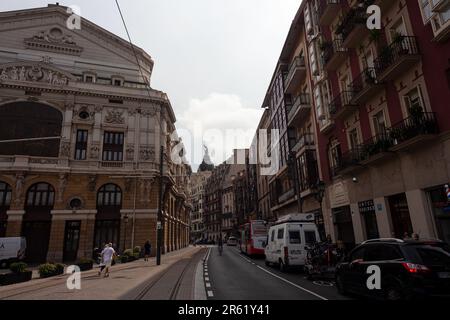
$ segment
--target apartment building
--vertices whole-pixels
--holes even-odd
[[[317,212],[317,221],[335,241],[342,241],[349,248],[367,239],[379,237],[406,237],[415,234],[422,238],[438,238],[450,242],[450,208],[447,192],[450,179],[449,123],[450,79],[450,54],[449,33],[450,5],[448,1],[408,0],[387,1],[323,0],[303,1],[294,19],[263,105],[270,119],[268,128],[279,129],[281,140],[270,150],[280,149],[280,171],[269,179],[272,214],[278,216],[291,211]],[[370,30],[367,26],[368,15],[367,10],[370,5],[377,5],[381,10],[381,30]],[[260,185],[264,178],[258,177]],[[292,165],[295,156],[296,166]]]
[[[324,203],[327,230],[335,240],[341,240],[350,247],[367,239],[379,237],[404,237],[416,234],[423,238],[438,238],[450,242],[449,206],[444,186],[450,181],[449,133],[450,65],[450,45],[448,41],[450,10],[448,1],[430,1],[400,0],[396,1],[307,1],[304,8],[305,28],[312,38],[309,47],[310,68],[316,71],[311,79],[314,92],[321,175],[326,184],[326,195]],[[367,6],[377,4],[381,10],[382,30],[368,30],[367,25]]]
[[[280,141],[274,145],[270,144],[268,149],[270,155],[276,150],[279,154],[279,171],[268,177],[258,177],[262,193],[266,178],[269,185],[271,217],[281,217],[287,214],[299,212],[313,213],[319,226],[324,230],[323,216],[321,210],[321,203],[317,199],[317,188],[320,183],[318,167],[318,158],[316,138],[316,120],[313,100],[314,88],[310,80],[317,71],[309,67],[310,60],[314,58],[309,56],[310,35],[305,29],[304,3],[303,3],[292,24],[263,104],[266,110],[262,122],[269,130],[278,130]],[[260,165],[258,170],[262,170]]]

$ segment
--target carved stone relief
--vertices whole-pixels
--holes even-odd
[[[125,124],[124,111],[116,110],[109,110],[108,109],[107,114],[105,117],[105,122],[109,124],[121,124],[119,125]]]
[[[39,65],[35,65],[29,66],[14,66],[4,67],[0,72],[0,81],[6,81],[10,80],[12,81],[35,82],[42,82],[47,83],[53,85],[58,85],[60,86],[67,85],[69,80],[66,75],[61,73],[44,67]]]
[[[142,148],[140,151],[140,160],[143,161],[149,161],[154,160],[155,154],[155,149],[152,147],[145,147],[147,148]]]
[[[62,141],[61,143],[60,150],[60,157],[61,157],[65,158],[70,157],[70,153],[71,147],[70,142],[66,141]]]

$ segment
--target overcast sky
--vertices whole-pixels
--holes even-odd
[[[213,129],[225,134],[226,130],[237,129],[254,133],[262,113],[261,104],[291,23],[302,0],[125,0],[119,0],[134,43],[144,49],[153,57],[155,64],[152,80],[152,87],[165,92],[169,95],[178,121],[177,126],[186,145],[188,159],[195,169],[201,160],[202,140],[206,141],[212,153],[211,157],[216,164],[222,161],[231,154],[233,148],[247,148],[251,139],[250,135],[239,134],[243,141],[237,141],[228,137],[223,141],[211,138],[209,134],[202,138],[200,133]],[[125,39],[125,33],[114,0],[67,0],[59,3],[66,6],[77,5],[81,10],[82,16]],[[0,11],[47,6],[48,2],[40,0],[0,1]],[[200,127],[192,142],[185,129],[193,131],[194,127]]]

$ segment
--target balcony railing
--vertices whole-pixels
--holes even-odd
[[[401,121],[390,128],[386,129],[385,132],[378,134],[366,141],[362,144],[343,154],[338,164],[331,169],[333,175],[336,175],[352,167],[366,163],[376,156],[386,152],[400,150],[403,144],[406,148],[410,146],[410,142],[416,138],[423,136],[434,135],[438,134],[439,130],[435,113],[420,112]]]
[[[124,162],[114,161],[103,161],[101,164],[102,167],[107,168],[122,168],[124,166]]]
[[[297,56],[292,62],[289,68],[289,72],[287,74],[285,79],[285,83],[286,93],[291,93],[301,82],[306,76],[306,71],[305,58],[302,56]]]
[[[439,133],[439,128],[437,123],[436,114],[427,112],[423,112],[411,116],[392,126],[390,130],[390,136],[393,141],[393,145],[398,145],[416,137],[422,135],[433,135]]]
[[[420,59],[420,51],[417,42],[416,37],[410,36],[398,36],[389,46],[384,49],[375,61],[375,67],[379,80],[391,80],[402,72],[407,70]]]
[[[293,151],[297,153],[301,150],[306,147],[314,146],[315,144],[314,138],[314,134],[310,133],[305,133],[307,134],[304,134],[297,140],[295,144],[292,148],[292,152]]]
[[[354,111],[355,111],[358,106],[354,103],[352,102],[354,94],[352,91],[344,91],[332,101],[329,106],[329,111],[331,115],[335,118],[339,118],[344,116]]]
[[[304,115],[311,107],[311,101],[310,94],[308,93],[302,93],[295,98],[293,105],[288,107],[288,123],[292,122],[295,119],[300,116]]]
[[[329,25],[337,15],[337,11],[339,8],[341,0],[321,0],[320,5],[318,10],[320,19],[320,24],[325,25]]]
[[[322,56],[324,64],[327,70],[334,70],[344,61],[347,56],[348,49],[343,46],[343,42],[341,38],[336,38],[331,42],[327,42],[323,43],[322,48]]]
[[[290,189],[290,190],[286,192],[280,196],[278,198],[278,204],[281,204],[287,201],[293,197],[295,196],[295,191],[294,189]]]
[[[380,82],[378,81],[375,68],[366,68],[361,74],[354,79],[350,86],[352,89],[353,95],[352,100],[355,104],[359,104],[366,101],[376,93],[380,88]]]

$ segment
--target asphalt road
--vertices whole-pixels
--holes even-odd
[[[220,300],[344,300],[349,299],[338,293],[336,288],[332,282],[313,282],[306,279],[304,274],[299,271],[291,271],[287,273],[283,273],[274,268],[266,267],[264,259],[252,259],[240,253],[236,247],[230,247],[224,246],[223,256],[220,256],[217,247],[213,247],[208,261],[209,279],[213,296],[209,299]]]

